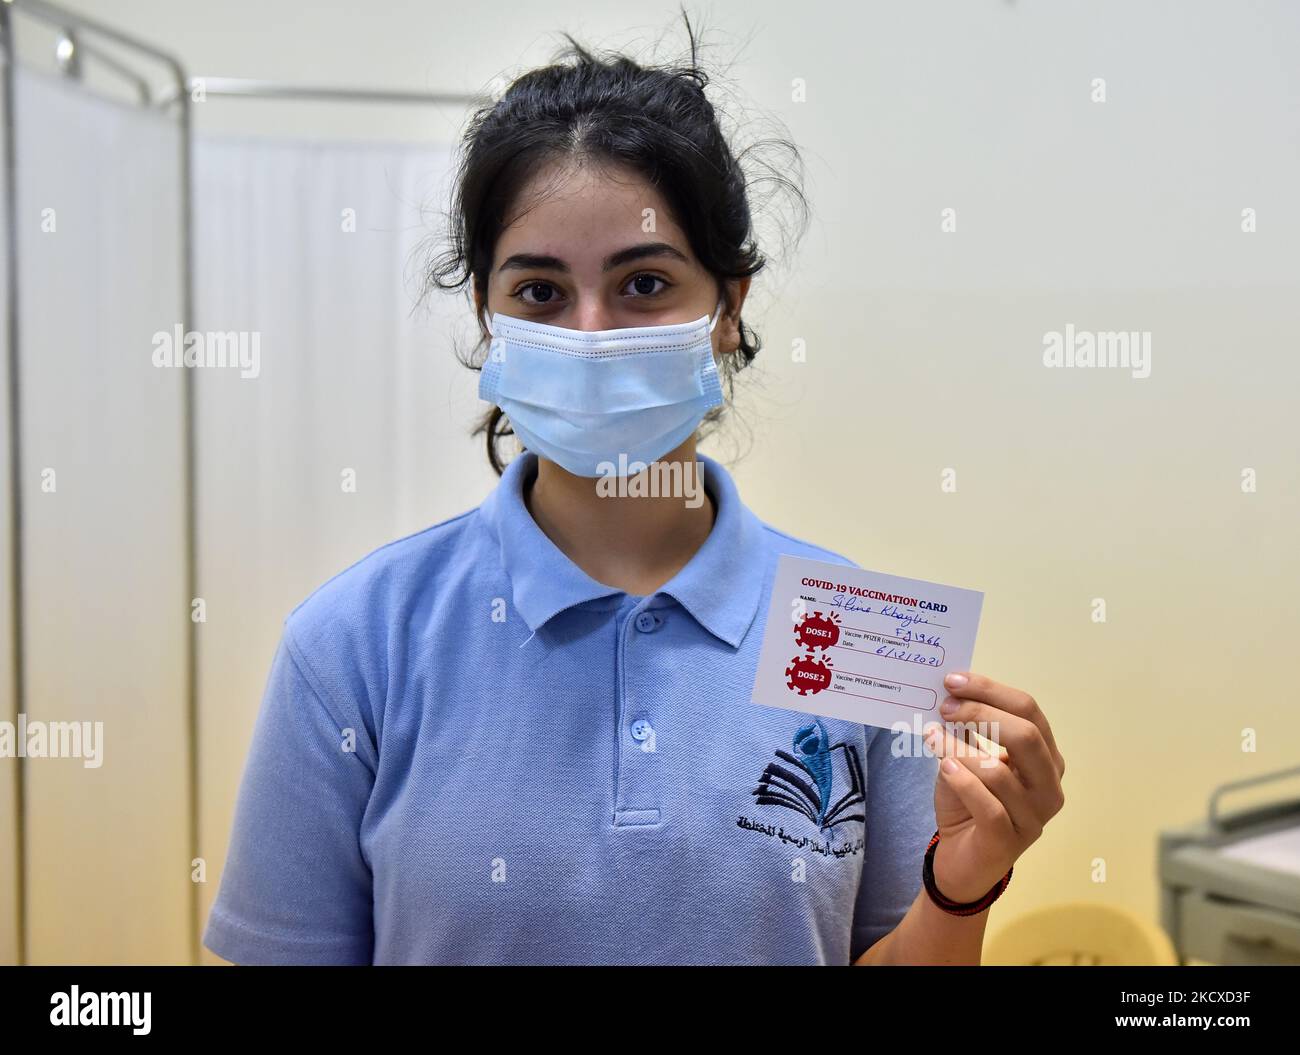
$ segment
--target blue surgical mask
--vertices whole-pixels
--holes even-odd
[[[714,314],[687,323],[582,331],[494,314],[489,330],[493,338],[480,376],[479,397],[500,407],[508,416],[514,432],[528,449],[553,461],[575,475],[590,477],[631,474],[676,448],[694,432],[707,410],[723,402],[719,375],[713,357],[711,335],[725,301],[720,299]]]

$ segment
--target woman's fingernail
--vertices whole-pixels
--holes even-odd
[[[958,701],[946,697],[940,705],[940,711],[946,716],[950,716],[956,712],[959,706]]]
[[[968,681],[967,675],[961,673],[953,672],[946,675],[944,681],[947,686],[951,688],[960,688],[966,685]]]
[[[941,766],[947,773],[955,773],[957,770],[957,763],[951,758],[946,758],[941,762]]]

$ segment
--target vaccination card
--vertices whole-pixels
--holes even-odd
[[[782,554],[775,576],[753,692],[753,702],[887,729],[902,721],[919,735],[926,722],[943,720],[937,708],[947,693],[942,680],[949,671],[970,669],[983,596],[983,592]]]

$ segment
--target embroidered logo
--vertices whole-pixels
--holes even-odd
[[[793,754],[779,749],[775,753],[782,762],[769,762],[752,793],[758,804],[779,806],[801,812],[816,825],[819,832],[828,832],[837,825],[853,821],[866,821],[863,812],[845,812],[865,802],[865,789],[861,764],[855,746],[843,743],[829,745],[829,736],[821,720],[816,718],[813,723],[801,726],[793,737]],[[834,799],[838,786],[847,788],[838,799]]]

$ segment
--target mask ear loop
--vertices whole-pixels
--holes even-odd
[[[709,332],[712,333],[721,314],[723,306],[725,305],[725,298],[720,298],[719,301],[709,325]]]

